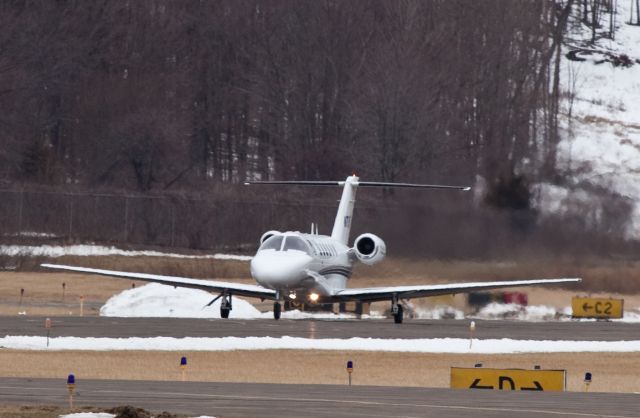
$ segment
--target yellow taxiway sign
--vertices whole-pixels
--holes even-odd
[[[623,309],[624,299],[599,298],[579,297],[572,297],[572,316],[575,317],[600,318],[623,318]]]
[[[451,367],[450,387],[460,389],[481,389],[535,391],[564,391],[566,386],[566,370],[534,370],[512,369],[472,368],[463,368]]]

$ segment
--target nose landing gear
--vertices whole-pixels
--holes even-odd
[[[393,317],[394,319],[394,323],[399,324],[403,322],[403,309],[402,305],[398,303],[398,304],[393,305],[392,310]]]
[[[399,302],[396,294],[394,294],[392,300],[391,312],[393,316],[394,320],[394,323],[399,324],[403,322],[403,308],[401,304]]]

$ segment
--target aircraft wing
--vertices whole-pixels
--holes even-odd
[[[61,270],[92,274],[143,281],[152,282],[178,287],[194,288],[211,292],[222,292],[227,291],[232,295],[274,300],[276,295],[275,291],[261,286],[199,279],[188,278],[140,273],[126,272],[61,265],[51,264],[41,264],[42,267]]]
[[[391,300],[395,294],[398,299],[407,299],[432,296],[461,293],[465,293],[482,290],[487,290],[510,287],[514,287],[557,284],[561,283],[580,282],[581,278],[563,278],[559,279],[548,279],[484,282],[457,283],[432,285],[401,286],[387,287],[357,288],[346,289],[338,292],[333,297],[338,300],[356,300],[368,302]]]

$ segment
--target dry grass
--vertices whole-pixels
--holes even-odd
[[[0,406],[0,418],[57,418],[62,415],[72,413],[92,413],[107,412],[116,415],[122,411],[124,416],[133,416],[122,410],[134,410],[138,413],[140,417],[146,417],[153,416],[150,412],[137,408],[129,406],[121,406],[110,408],[98,408],[90,406],[74,406],[73,410],[69,410],[68,408],[55,405],[22,405],[6,404]],[[165,412],[159,415],[163,417],[180,418],[184,417],[184,415],[169,414]]]
[[[49,418],[58,417],[61,415],[69,412],[68,408],[64,408],[59,406],[45,405],[24,406],[22,405],[0,405],[0,418]]]
[[[593,382],[589,390],[599,392],[640,392],[640,353],[570,353],[498,355],[472,354],[461,355],[379,352],[349,352],[286,350],[212,352],[156,352],[124,351],[94,352],[90,351],[62,352],[20,351],[4,350],[0,354],[0,376],[20,377],[62,378],[73,372],[81,383],[82,379],[108,379],[180,381],[182,376],[178,366],[181,355],[187,356],[189,364],[185,379],[195,381],[287,383],[296,384],[345,384],[347,377],[345,368],[347,360],[354,360],[353,383],[359,385],[408,386],[427,387],[448,387],[450,366],[471,367],[480,361],[486,367],[532,369],[535,364],[545,369],[566,369],[568,373],[568,391],[583,391],[582,379],[586,371],[593,373]]]
[[[627,294],[640,293],[640,262],[609,260],[562,259],[550,260],[517,260],[508,262],[486,261],[463,261],[413,260],[397,258],[389,258],[380,264],[370,267],[359,264],[355,266],[354,280],[351,285],[382,286],[391,283],[400,284],[441,283],[451,281],[475,281],[538,278],[583,277],[583,284],[562,287],[588,292],[613,292]]]
[[[38,266],[42,263],[64,264],[116,270],[131,271],[202,278],[250,278],[249,265],[247,261],[203,259],[196,259],[138,256],[134,257],[124,256],[66,256],[52,259],[41,257],[33,257],[10,258],[5,256],[0,258],[4,265],[14,267],[19,271],[34,271],[43,270]]]
[[[17,315],[20,311],[32,316],[79,315],[80,296],[84,296],[84,315],[98,315],[98,308],[110,297],[124,290],[131,288],[132,284],[141,285],[146,283],[134,281],[91,275],[87,275],[72,273],[56,273],[0,272],[0,315]],[[254,283],[250,279],[230,280],[240,283]],[[25,289],[24,296],[20,302],[20,289]],[[66,287],[63,301],[62,282]]]

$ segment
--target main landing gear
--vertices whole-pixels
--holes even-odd
[[[232,295],[225,292],[223,292],[208,303],[203,307],[208,307],[215,303],[218,299],[222,299],[220,305],[220,314],[221,318],[227,319],[232,309]]]
[[[220,306],[220,316],[225,319],[229,318],[230,311],[232,310],[232,300],[231,295],[223,295],[222,298]]]
[[[280,319],[281,315],[281,312],[282,308],[280,303],[278,302],[274,302],[274,310],[273,308],[274,319],[276,320]]]
[[[394,323],[399,324],[403,322],[403,308],[401,304],[400,304],[396,295],[394,294],[393,296],[391,310],[394,319]]]

